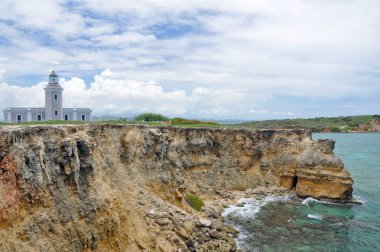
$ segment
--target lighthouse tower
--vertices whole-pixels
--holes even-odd
[[[58,76],[55,72],[53,70],[49,76],[49,82],[45,89],[45,120],[63,120],[63,111],[62,94],[63,88],[59,85],[58,80]]]

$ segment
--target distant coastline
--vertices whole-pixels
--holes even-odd
[[[274,120],[256,121],[237,124],[235,125],[238,126],[251,128],[284,129],[308,129],[314,132],[342,132],[346,133],[353,132],[351,133],[366,132],[380,132],[380,115],[360,115],[358,116],[325,117],[321,117],[306,119],[288,119]]]

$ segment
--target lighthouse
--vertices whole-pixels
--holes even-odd
[[[45,89],[45,120],[63,120],[63,110],[62,93],[63,89],[60,85],[58,81],[58,76],[55,72],[54,70],[50,73],[49,77],[49,81],[48,84]]]

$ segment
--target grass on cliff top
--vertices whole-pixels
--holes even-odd
[[[178,118],[174,118],[171,120],[172,124],[183,125],[205,125],[216,126],[220,126],[220,124],[216,122],[206,121],[197,120],[191,119]]]
[[[28,122],[16,123],[12,123],[0,122],[0,126],[19,126],[42,125],[77,125],[90,124],[94,125],[103,124],[141,124],[153,126],[162,126],[171,127],[169,126],[185,127],[189,128],[190,127],[223,127],[223,125],[217,123],[211,122],[204,122],[200,121],[196,123],[192,122],[191,123],[183,122],[175,122],[171,124],[166,124],[162,122],[143,122],[135,121],[117,120],[93,121],[87,122],[89,121],[60,121],[56,121]],[[195,120],[190,120],[193,121]]]
[[[55,120],[51,120],[47,121],[36,121],[30,122],[12,123],[0,122],[1,127],[2,126],[11,125],[21,125],[19,126],[26,125],[53,125],[78,124],[87,124],[90,122],[86,121],[73,121]]]
[[[225,125],[214,122],[180,118],[175,118],[169,119],[172,123],[168,125],[168,121],[151,121],[155,119],[167,119],[169,118],[159,114],[146,113],[135,118],[145,119],[143,121],[129,120],[127,118],[119,117],[107,117],[97,118],[100,120],[93,121],[89,122],[77,121],[50,121],[34,122],[10,123],[0,122],[0,126],[9,125],[63,125],[72,124],[76,125],[87,124],[141,124],[153,126],[166,126],[168,127],[173,126],[189,128],[194,127],[212,127],[243,128],[241,127],[250,128],[256,128],[277,129],[281,128],[290,129],[309,129],[315,132],[328,130],[327,131],[337,132],[354,130],[359,126],[367,123],[376,118],[380,118],[380,115],[365,115],[357,116],[335,117],[328,118],[326,117],[322,117],[307,119],[290,119],[276,120],[256,121],[238,124],[231,124]],[[145,121],[146,119],[150,121]]]
[[[204,202],[198,197],[195,195],[191,194],[187,194],[185,197],[186,202],[194,209],[198,211],[201,211],[201,208],[205,206]]]
[[[143,114],[136,117],[134,123],[153,125],[157,125],[186,127],[221,127],[222,125],[216,122],[206,121],[192,119],[178,118],[180,117],[169,119],[169,118],[159,114],[155,114],[148,113],[144,114]]]

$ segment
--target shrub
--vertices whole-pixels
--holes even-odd
[[[292,129],[295,127],[292,125],[284,125],[284,128],[287,129]]]
[[[178,118],[173,118],[172,121],[173,124],[203,124],[216,125],[220,125],[216,122],[212,122],[196,120],[192,119]]]
[[[359,124],[357,123],[349,123],[348,126],[352,128],[360,127],[359,126]]]
[[[343,132],[347,132],[352,131],[352,127],[348,126],[344,126],[340,129],[342,133]]]
[[[203,201],[195,195],[191,194],[187,194],[185,197],[186,202],[194,209],[198,211],[200,211],[202,207],[204,207],[205,206]]]
[[[330,131],[333,132],[341,132],[341,130],[336,126],[332,126],[331,128],[330,126]]]
[[[179,168],[179,166],[172,160],[169,161],[170,166],[171,166],[175,168]]]
[[[352,121],[352,118],[348,117],[344,117],[343,116],[342,121],[347,122]]]
[[[167,121],[171,120],[169,118],[165,116],[160,114],[148,113],[144,113],[135,117],[135,121],[144,121],[148,122],[157,121]]]

